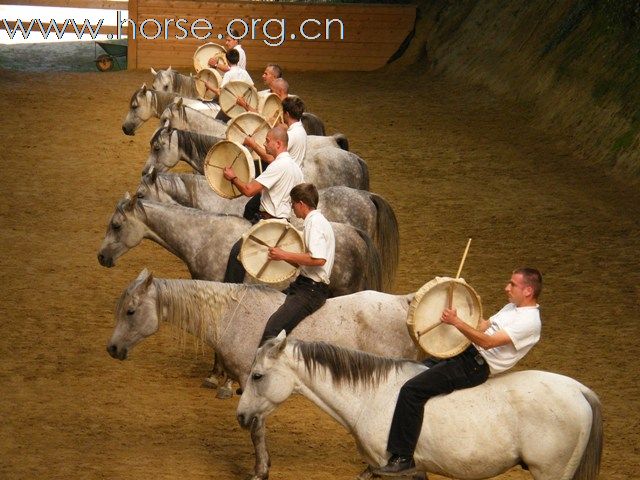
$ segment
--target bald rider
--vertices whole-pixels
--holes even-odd
[[[264,172],[255,179],[247,183],[241,181],[235,173],[232,167],[226,167],[223,171],[224,177],[232,183],[244,196],[253,197],[260,194],[259,217],[249,220],[255,224],[260,218],[265,219],[275,218],[288,219],[291,213],[291,200],[289,195],[293,187],[303,182],[303,175],[301,170],[288,153],[288,136],[286,128],[282,125],[278,125],[268,132],[264,145],[265,150],[270,154],[272,158]],[[241,263],[237,258],[242,245],[242,238],[232,247],[224,280],[228,283],[242,283],[246,272]]]

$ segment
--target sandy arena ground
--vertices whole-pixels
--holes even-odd
[[[146,72],[80,73],[32,73],[0,71],[2,164],[1,239],[3,288],[0,306],[0,479],[55,479],[182,480],[247,478],[254,464],[249,436],[235,421],[236,398],[216,401],[213,391],[199,387],[209,368],[209,356],[178,345],[176,332],[167,327],[134,349],[128,361],[117,362],[104,349],[112,331],[114,305],[121,292],[145,266],[158,277],[188,278],[182,262],[149,240],[124,256],[113,270],[100,267],[95,256],[118,198],[136,188],[155,122],[148,122],[134,138],[122,135],[121,126],[132,92],[151,75]],[[640,289],[640,194],[613,181],[572,154],[572,139],[561,132],[533,131],[528,110],[489,96],[487,92],[408,73],[401,75],[402,87],[385,73],[288,74],[292,90],[307,101],[309,109],[325,119],[329,131],[347,134],[352,148],[369,163],[372,190],[386,197],[396,210],[401,230],[401,260],[395,292],[412,292],[437,275],[454,275],[468,237],[474,238],[462,275],[481,295],[488,316],[505,302],[503,287],[512,268],[525,264],[536,266],[545,274],[542,340],[520,365],[570,375],[595,390],[603,402],[606,434],[601,480],[638,479],[640,406],[637,373]],[[352,480],[364,466],[349,435],[326,415],[303,398],[292,398],[268,420],[273,480]],[[527,479],[529,474],[516,468],[498,479]]]

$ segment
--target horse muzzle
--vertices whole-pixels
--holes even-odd
[[[135,134],[135,126],[132,126],[125,124],[122,125],[122,130],[124,134],[130,136],[134,136]]]
[[[115,264],[113,257],[108,257],[103,254],[103,253],[99,252],[97,255],[98,260],[101,266],[109,268],[113,267]]]
[[[245,429],[251,429],[254,424],[257,420],[257,416],[253,415],[253,416],[247,414],[241,413],[237,413],[236,417],[241,427]]]
[[[107,347],[107,351],[112,358],[120,360],[125,360],[127,357],[128,352],[126,348],[123,348],[119,350],[117,346],[114,344],[109,344]]]

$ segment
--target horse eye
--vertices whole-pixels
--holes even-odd
[[[261,380],[263,378],[263,374],[259,373],[253,373],[252,376],[252,380],[257,381]]]
[[[131,308],[128,308],[126,312],[127,316],[133,316],[131,315],[135,314],[135,309]]]
[[[117,223],[112,223],[112,229],[117,231],[118,230],[121,228],[121,225]]]
[[[160,151],[161,148],[159,144],[155,143],[153,147],[154,151]]]
[[[143,192],[142,191],[138,191],[137,193],[136,191],[136,197],[139,198],[145,198],[145,196]]]

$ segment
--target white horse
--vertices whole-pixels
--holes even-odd
[[[207,119],[208,130],[203,133],[220,137],[225,137],[227,125],[223,122],[214,119],[220,109],[219,105],[212,102],[205,102],[195,99],[184,98],[172,93],[162,92],[148,89],[144,83],[132,96],[129,105],[129,110],[122,125],[123,132],[127,135],[134,135],[136,130],[145,122],[153,117],[160,118],[163,123],[162,115],[164,111],[168,110],[171,105],[180,105],[180,111],[188,111],[190,116]],[[182,119],[179,117],[176,122]]]
[[[187,266],[192,278],[219,281],[223,280],[231,247],[251,226],[250,222],[241,217],[207,212],[177,205],[170,205],[141,200],[127,194],[118,203],[109,223],[98,256],[98,261],[102,266],[113,267],[120,256],[136,246],[145,238],[151,239],[181,259]],[[330,280],[330,288],[332,296],[344,295],[363,290],[383,290],[383,272],[380,257],[374,245],[367,233],[345,224],[332,223],[336,241],[335,261]],[[248,274],[244,281],[253,281]]]
[[[482,479],[495,476],[519,464],[526,466],[535,480],[595,480],[599,470],[602,448],[602,423],[600,402],[595,393],[571,378],[542,371],[521,371],[495,376],[480,386],[435,397],[426,403],[421,436],[414,455],[417,469],[459,479]],[[380,357],[327,344],[287,340],[283,331],[278,337],[267,342],[258,352],[237,409],[238,421],[246,428],[260,421],[293,393],[300,393],[315,403],[348,430],[355,438],[359,450],[371,467],[385,465],[389,455],[385,448],[398,390],[409,379],[427,368],[420,363]]]
[[[364,231],[373,239],[382,261],[385,274],[385,288],[390,288],[395,277],[399,256],[399,233],[397,219],[391,205],[382,197],[373,193],[344,186],[335,186],[319,190],[318,208],[329,221],[348,224]],[[150,174],[144,175],[136,191],[136,197],[168,204],[177,204],[214,213],[222,213],[242,216],[247,200],[244,196],[233,199],[222,198],[213,191],[204,176],[190,174],[156,173],[154,169]],[[302,220],[296,219],[291,222],[299,231],[303,229]]]
[[[342,149],[338,146],[338,137],[307,136],[307,151],[303,162],[302,169],[305,181],[312,183],[319,189],[340,185],[347,186],[361,190],[369,190],[369,171],[366,162],[356,154]],[[181,161],[188,163],[197,173],[204,174],[204,162],[209,149],[219,141],[225,134],[204,133],[189,130],[189,125],[183,125],[187,129],[178,129],[166,126],[158,129],[151,138],[149,156],[142,170],[143,175],[149,173],[153,167],[157,172],[165,172],[176,165]],[[172,104],[162,116],[179,108],[177,104]],[[170,115],[181,115],[175,112]]]
[[[170,65],[169,69],[156,71],[154,68],[149,69],[154,77],[152,85],[153,90],[169,93],[174,93],[183,97],[189,98],[200,99],[199,94],[196,88],[196,79],[192,76],[184,75],[172,69]]]
[[[193,280],[175,280],[155,279],[145,270],[122,293],[115,310],[116,324],[107,348],[108,354],[123,361],[137,343],[157,332],[162,322],[173,324],[195,335],[215,350],[217,360],[223,364],[225,371],[245,388],[258,345],[268,318],[284,301],[284,294],[262,285],[230,284]],[[330,341],[344,346],[402,358],[417,358],[417,351],[406,331],[406,315],[414,295],[393,295],[371,291],[365,291],[346,296],[328,299],[324,306],[301,322],[292,332],[292,336],[304,339]],[[258,421],[253,424],[251,433],[256,455],[254,479],[267,479],[270,462],[266,447],[264,422]]]

